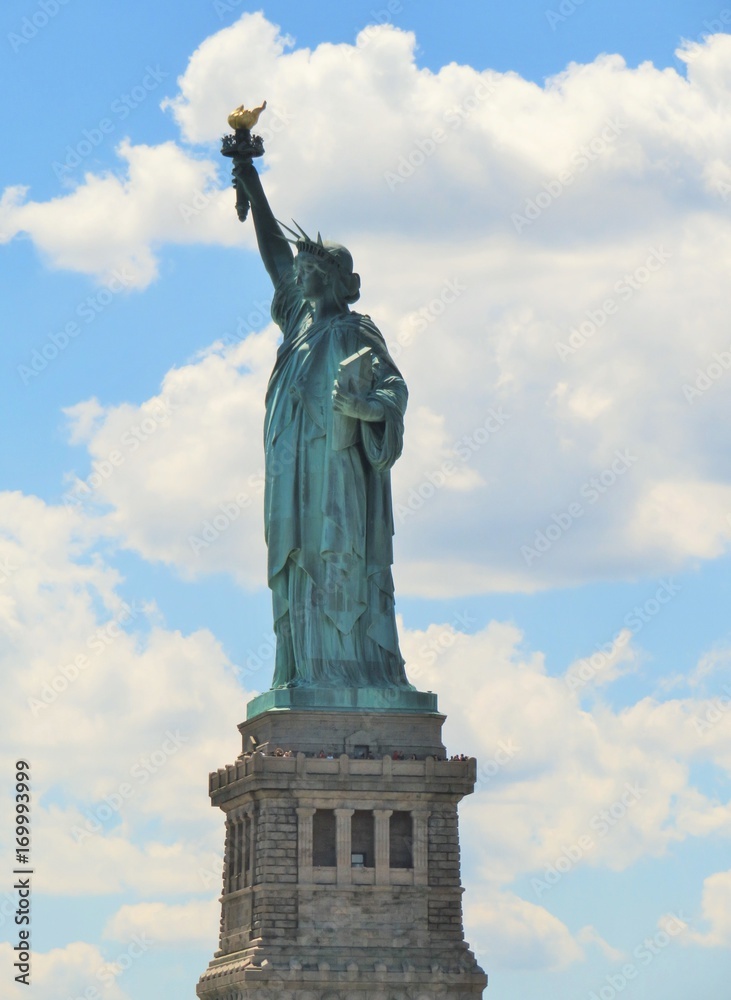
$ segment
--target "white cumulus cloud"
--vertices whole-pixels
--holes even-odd
[[[118,981],[121,974],[126,970],[122,966],[128,963],[123,960],[122,965],[107,961],[97,947],[88,943],[76,941],[63,948],[57,948],[47,952],[34,952],[32,956],[32,968],[31,987],[34,1000],[57,1000],[61,997],[86,995],[86,991],[93,990],[99,995],[103,989],[104,1000],[131,1000],[129,993],[124,990]],[[10,944],[2,943],[0,947],[4,968],[11,969],[16,958]]]
[[[160,903],[144,903],[122,906],[107,923],[104,930],[104,938],[125,942],[137,935],[145,935],[154,940],[157,945],[194,945],[215,950],[217,942],[218,919],[220,915],[220,904],[215,900],[195,901],[183,904],[171,905]]]
[[[707,927],[704,931],[688,929],[682,939],[685,944],[694,944],[709,948],[728,948],[731,944],[731,871],[715,873],[704,880],[702,895],[702,910],[703,920]]]
[[[731,233],[721,164],[729,160],[731,129],[718,95],[728,93],[729,36],[713,35],[687,56],[687,76],[646,63],[632,70],[615,54],[570,67],[540,86],[510,74],[451,64],[435,72],[417,67],[414,35],[385,25],[369,31],[366,44],[298,47],[261,14],[246,14],[197,48],[168,105],[186,142],[199,143],[211,159],[198,159],[171,141],[158,146],[120,145],[125,177],[89,174],[75,190],[46,204],[30,202],[19,188],[4,193],[5,236],[23,228],[55,264],[103,277],[117,266],[128,267],[130,287],[151,281],[167,241],[253,245],[252,227],[237,223],[214,144],[232,105],[268,80],[275,96],[260,121],[267,143],[264,181],[276,213],[349,243],[363,278],[362,308],[380,324],[411,387],[405,453],[394,471],[399,589],[431,596],[507,589],[528,591],[607,578],[660,574],[727,552],[731,528],[731,465],[716,429],[727,423],[731,390],[731,348],[721,294],[731,261]],[[274,336],[261,309],[259,332],[239,347],[202,344],[199,359],[164,376],[159,397],[180,407],[174,419],[97,489],[97,497],[110,505],[109,523],[127,545],[186,574],[226,570],[248,584],[263,580],[259,516],[261,399],[274,354]],[[151,414],[156,399],[110,407],[103,401],[70,409],[77,439],[86,438],[92,460],[102,462],[130,427]],[[191,549],[191,541],[244,491],[250,500],[221,543]],[[206,195],[190,219],[180,214],[196,190]],[[110,234],[108,214],[120,220]],[[85,480],[95,469],[74,470]]]
[[[500,893],[485,901],[466,904],[465,919],[468,938],[483,959],[488,969],[518,969],[532,971],[560,971],[583,958],[583,951],[565,925],[543,907],[524,900],[510,893]]]

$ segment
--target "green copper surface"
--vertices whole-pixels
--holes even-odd
[[[371,712],[418,713],[438,713],[437,696],[430,692],[420,692],[403,688],[375,688],[371,687],[349,688],[311,685],[287,689],[272,689],[250,700],[247,705],[247,720],[273,709],[343,710]]]
[[[272,691],[256,699],[249,710],[263,711],[262,705],[389,708],[387,693],[397,691],[403,700],[400,710],[435,711],[435,696],[418,694],[406,679],[397,636],[391,566],[393,526],[390,469],[401,454],[407,387],[371,317],[349,310],[358,297],[360,281],[347,248],[289,230],[297,239],[289,240],[273,216],[251,159],[234,160],[236,180],[250,201],[261,256],[274,285],[272,316],[283,335],[267,391],[264,435],[266,460],[265,531],[268,550],[268,582],[272,591],[276,654]],[[296,243],[299,254],[295,260],[289,242]]]

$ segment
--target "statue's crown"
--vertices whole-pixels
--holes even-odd
[[[340,261],[324,244],[319,230],[316,239],[312,239],[295,220],[291,220],[299,231],[299,234],[283,223],[279,222],[281,227],[291,233],[294,238],[290,238],[284,235],[284,239],[296,246],[298,253],[306,253],[311,255],[327,264],[340,267]]]

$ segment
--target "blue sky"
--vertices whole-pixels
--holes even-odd
[[[4,150],[0,173],[1,388],[5,413],[0,510],[4,795],[13,759],[31,758],[36,792],[35,998],[76,1000],[140,934],[153,942],[101,994],[108,1000],[192,991],[215,946],[217,885],[205,873],[220,867],[222,827],[206,800],[206,771],[233,759],[246,699],[270,684],[272,647],[258,488],[263,393],[277,339],[266,315],[270,292],[248,225],[239,225],[218,141],[230,108],[266,98],[264,179],[276,211],[351,246],[363,283],[362,309],[379,323],[410,384],[406,450],[395,471],[397,604],[408,670],[417,686],[438,690],[450,752],[470,752],[485,767],[505,740],[520,748],[461,808],[467,935],[491,978],[491,997],[589,997],[633,965],[627,998],[724,997],[731,945],[729,558],[731,471],[724,434],[729,414],[731,349],[723,294],[731,256],[728,101],[731,9],[705,2],[463,3],[458,9],[426,0],[385,3],[236,3],[96,5],[50,0],[2,8]],[[88,826],[135,766],[159,752],[165,762],[93,833]],[[200,553],[189,540],[244,494],[232,522]],[[541,889],[547,871],[588,836],[592,843],[554,885]],[[675,930],[647,963],[642,941]],[[623,815],[602,834],[602,809]],[[642,791],[622,807],[628,784]]]

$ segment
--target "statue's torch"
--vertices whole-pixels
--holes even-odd
[[[244,187],[238,177],[238,165],[264,154],[263,138],[251,134],[251,129],[257,122],[261,113],[266,107],[266,100],[260,106],[249,111],[242,104],[228,116],[228,123],[234,130],[234,134],[223,135],[221,153],[233,159],[232,174],[232,182],[237,194],[236,207],[238,218],[243,222],[247,217],[250,205]]]

